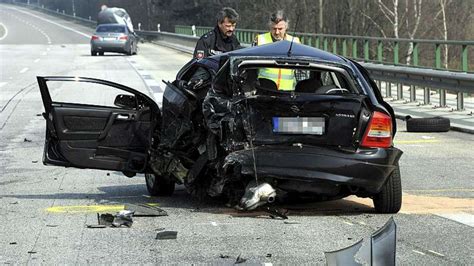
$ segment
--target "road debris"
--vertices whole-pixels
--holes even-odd
[[[114,215],[108,213],[102,214],[97,213],[98,224],[97,225],[91,224],[93,225],[86,225],[88,229],[89,228],[99,228],[116,227],[120,227],[124,226],[127,227],[131,227],[133,223],[133,219],[132,219],[134,212],[129,210],[123,210]]]
[[[236,259],[236,260],[234,264],[238,264],[243,263],[247,261],[247,259],[241,257],[240,253],[239,255]]]
[[[16,245],[18,243],[16,242],[11,242],[8,244],[12,245]]]
[[[131,227],[133,223],[132,217],[134,213],[134,211],[127,210],[123,210],[116,214],[112,223],[113,226],[116,227],[120,227],[123,225],[127,227]]]
[[[346,265],[386,265],[391,266],[396,264],[396,225],[392,217],[387,221],[385,225],[372,234],[370,238],[363,239],[348,247],[335,251],[325,252],[326,264],[331,266]]]
[[[220,254],[220,258],[226,259],[231,257],[228,255]]]
[[[301,223],[294,221],[284,221],[284,224],[301,224]]]
[[[286,215],[287,211],[284,213],[279,210],[275,208],[272,208],[267,206],[267,207],[264,208],[265,211],[271,215],[269,216],[273,219],[280,218],[284,220],[288,219],[288,217]]]
[[[24,137],[24,142],[32,142],[32,140],[25,138]]]
[[[143,216],[153,216],[151,217],[158,216],[167,216],[168,214],[167,212],[160,208],[156,206],[154,206],[147,204],[126,204],[125,206],[125,210],[129,210],[134,211],[134,216],[138,217]]]
[[[158,232],[155,238],[155,239],[162,240],[177,239],[177,231],[161,231],[159,232]]]

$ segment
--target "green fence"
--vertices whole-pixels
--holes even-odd
[[[470,72],[474,70],[474,60],[468,56],[474,52],[474,41],[449,41],[437,40],[382,38],[344,35],[296,33],[295,35],[300,38],[302,43],[311,46],[340,55],[370,62],[394,65],[406,65],[459,71]],[[236,35],[241,43],[251,44],[256,36],[264,32],[263,30],[236,29]],[[175,33],[193,35],[192,26],[187,26],[177,25],[175,28]],[[212,29],[212,27],[195,27],[195,32],[196,36],[200,36]],[[446,66],[445,59],[446,47],[448,50],[448,62]]]

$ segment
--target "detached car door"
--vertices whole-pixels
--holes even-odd
[[[126,175],[145,172],[147,167],[148,151],[151,145],[154,133],[159,130],[161,122],[161,116],[159,108],[153,100],[144,94],[125,86],[104,80],[74,77],[37,77],[45,111],[43,115],[46,120],[46,131],[43,161],[44,165],[53,165],[70,167],[102,169],[122,171]]]

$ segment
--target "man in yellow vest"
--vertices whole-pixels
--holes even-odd
[[[258,35],[255,40],[255,45],[261,45],[283,40],[292,41],[300,44],[299,37],[294,37],[286,33],[288,26],[288,20],[283,11],[280,10],[275,13],[271,15],[269,23],[270,31],[266,33]],[[290,91],[294,90],[295,80],[294,71],[290,69],[270,68],[260,69],[258,78],[264,78],[272,80],[276,83],[278,90]]]

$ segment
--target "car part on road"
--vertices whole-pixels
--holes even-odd
[[[160,231],[162,232],[158,232],[155,238],[155,239],[162,240],[177,239],[177,236],[178,232],[176,231]]]
[[[263,209],[268,213],[269,213],[271,218],[274,219],[277,217],[278,217],[284,220],[288,219],[288,216],[286,216],[287,211],[284,213],[277,209],[272,207],[268,207],[268,206]]]
[[[116,214],[112,223],[113,226],[116,227],[121,227],[122,225],[127,227],[131,227],[133,223],[132,216],[133,218],[134,211],[128,210],[123,210]]]
[[[148,204],[125,204],[125,210],[129,210],[134,212],[134,216],[136,217],[145,216],[167,216],[168,214],[167,212],[160,208],[156,206],[152,206]]]
[[[248,184],[245,190],[245,193],[241,199],[239,207],[245,210],[253,210],[262,205],[269,203],[274,203],[276,195],[276,191],[270,184],[266,183],[262,183],[258,185],[256,183],[253,179]]]
[[[326,264],[329,266],[338,266],[379,265],[394,266],[396,263],[396,229],[397,227],[392,216],[385,224],[385,225],[371,235],[370,239],[363,239],[348,247],[335,251],[325,252],[326,260]]]
[[[241,258],[241,254],[239,254],[234,263],[234,264],[238,264],[243,263],[247,261],[248,260],[242,257]]]
[[[446,132],[450,130],[450,122],[449,118],[439,117],[417,118],[413,118],[410,116],[405,116],[406,123],[406,127],[408,132]]]

